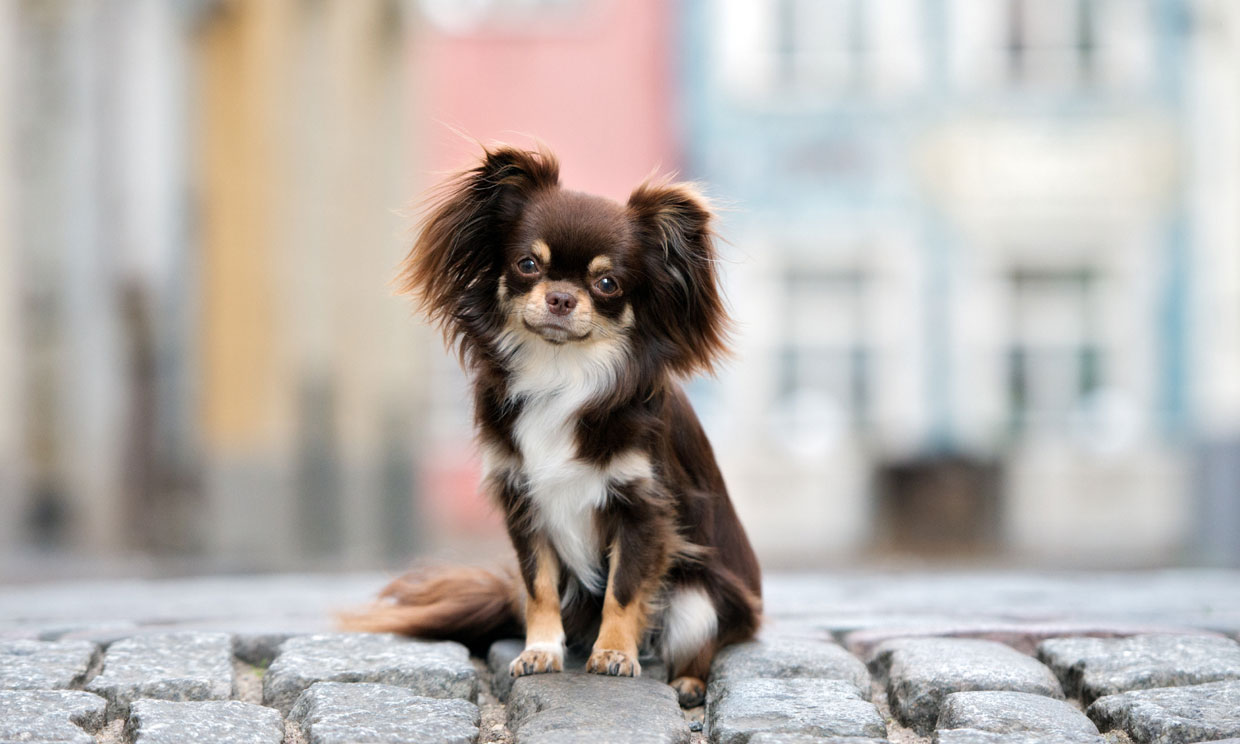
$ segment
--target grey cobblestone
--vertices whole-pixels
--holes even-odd
[[[1089,687],[1088,696],[1136,684],[1156,686],[1145,691],[1099,697],[1092,711],[1108,744],[1130,744],[1130,736],[1159,742],[1240,739],[1231,728],[1237,703],[1226,681],[1194,684],[1239,668],[1228,660],[1231,646],[1200,640],[1202,632],[1240,633],[1240,572],[1191,571],[1126,574],[921,573],[906,575],[868,573],[766,577],[766,609],[770,620],[761,642],[722,652],[714,676],[713,698],[774,713],[748,729],[748,744],[879,744],[883,731],[875,727],[860,738],[829,735],[809,726],[797,727],[795,718],[832,715],[850,707],[876,719],[902,702],[892,685],[893,657],[882,659],[873,651],[917,637],[942,645],[937,662],[959,661],[954,639],[986,638],[1028,653],[1062,638],[1097,636],[1104,650],[1081,665],[1080,691],[1089,670],[1121,683]],[[247,664],[264,665],[286,641],[295,649],[305,636],[330,629],[333,610],[368,601],[385,576],[295,576],[33,585],[0,588],[0,639],[85,640],[110,648],[87,672],[85,684],[37,661],[42,678],[34,686],[94,685],[88,676],[102,665],[104,682],[116,675],[127,649],[175,631],[225,633],[233,641],[219,652],[234,669],[230,695],[237,700],[261,701],[262,673]],[[703,735],[692,736],[657,666],[643,661],[642,681],[569,674],[522,678],[507,710],[487,697],[480,703],[486,744],[525,742],[701,742]],[[1003,742],[1007,744],[1098,743],[1099,735],[1086,732],[1017,731],[1018,721],[995,724],[1007,731],[984,731],[976,719],[944,719],[939,732],[913,731],[892,722],[885,735],[894,744],[929,744],[932,735],[946,744]],[[289,687],[289,706],[317,676],[355,681],[350,692],[387,673],[397,683],[401,674],[361,642],[320,648],[319,669]],[[960,662],[975,669],[934,675],[934,665],[910,664],[908,677],[922,679],[917,691],[943,695],[975,685],[977,668],[998,679],[1031,661],[1017,654],[993,669],[987,659]],[[37,740],[91,742],[91,732],[104,721],[104,702],[86,695],[96,711],[73,724],[71,714],[49,703],[32,709],[41,722]],[[497,644],[490,659],[498,695],[511,683],[506,664],[521,646]],[[831,635],[861,660],[874,662],[870,671],[884,683],[871,706],[860,664],[826,639]],[[448,654],[469,683],[461,694],[469,698],[481,679],[461,647]],[[119,744],[124,721],[113,719],[96,734],[100,744]],[[364,696],[349,710],[367,716],[394,712]],[[1170,636],[1187,636],[1196,650],[1153,648]],[[0,679],[13,679],[17,663],[0,654]],[[1062,675],[1089,654],[1074,660],[1045,657]],[[291,653],[267,677],[299,671]],[[834,678],[834,694],[813,696],[806,689]],[[0,722],[13,725],[18,708],[0,703]],[[289,744],[304,744],[294,723],[286,722]],[[688,712],[693,718],[717,719],[716,707]],[[185,650],[173,645],[163,663],[185,657]],[[417,696],[412,676],[399,694]],[[766,687],[781,687],[785,698],[772,700]],[[175,688],[188,682],[177,677],[165,682]],[[299,659],[309,665],[314,654],[307,650]],[[718,737],[727,728],[721,724],[709,733]],[[154,701],[134,702],[139,712]]]
[[[1087,714],[1103,730],[1122,728],[1137,744],[1182,744],[1240,737],[1240,681],[1225,681],[1197,685],[1132,691],[1100,698],[1087,709]]]
[[[175,632],[179,629],[162,626],[141,626],[133,624],[99,624],[85,626],[62,631],[58,630],[52,633],[45,631],[41,633],[41,637],[55,636],[59,640],[65,641],[72,640],[87,641],[98,645],[105,650],[116,642],[142,635],[156,635],[171,632]]]
[[[314,684],[299,696],[290,714],[308,744],[471,744],[477,740],[480,719],[478,707],[467,700],[434,698],[417,695],[407,688],[367,683],[353,684],[323,682]]]
[[[494,642],[488,651],[486,662],[491,676],[491,691],[501,702],[506,701],[515,679],[509,672],[509,665],[524,650],[524,642],[516,639],[507,639]],[[654,658],[641,658],[640,662],[642,668],[641,677],[664,682],[667,676],[667,670],[662,661]],[[565,670],[571,672],[581,672],[586,665],[587,657],[569,652],[565,659]]]
[[[425,641],[380,634],[323,634],[293,638],[283,643],[279,654],[265,673],[263,681],[263,702],[287,714],[300,694],[316,682],[370,682],[406,688],[418,695],[439,698],[461,698],[472,702],[476,699],[479,683],[476,670],[470,662],[467,648],[457,643]]]
[[[732,645],[721,650],[717,655],[711,667],[711,680],[720,682],[731,679],[764,678],[810,678],[843,680],[853,684],[861,698],[869,700],[871,687],[870,675],[862,662],[837,644],[805,639],[777,638]]]
[[[59,624],[41,627],[37,632],[38,639],[47,641],[66,640],[84,640],[105,645],[133,634],[138,631],[139,625],[130,621],[117,621],[98,623],[77,623]],[[98,636],[106,640],[101,641],[91,636]]]
[[[1097,737],[1099,733],[1097,727],[1085,714],[1066,702],[1045,696],[1006,691],[970,691],[950,694],[945,699],[936,725],[937,729],[969,729],[997,733],[1023,732],[1052,735],[1061,734],[1083,734]]]
[[[126,717],[131,702],[140,698],[150,698],[178,701],[228,700],[233,694],[233,673],[230,638],[227,634],[182,632],[139,636],[116,642],[107,649],[101,674],[87,684],[86,689],[101,695],[109,701],[109,717]]]
[[[499,640],[492,644],[488,651],[487,660],[488,671],[491,675],[491,689],[496,698],[502,702],[506,701],[512,686],[514,679],[509,673],[509,665],[522,651],[525,645],[522,641],[514,639]]]
[[[131,702],[126,734],[134,744],[282,744],[284,737],[283,719],[275,710],[248,703],[232,701],[176,702],[162,700],[142,699]]]
[[[507,721],[519,744],[660,744],[686,744],[691,740],[688,725],[681,712],[675,692],[663,682],[647,676],[635,678],[602,676],[575,671],[524,676],[514,681],[508,700]]]
[[[878,739],[859,737],[822,737],[806,734],[788,734],[761,732],[749,738],[748,744],[890,744],[886,739]]]
[[[870,658],[878,646],[887,641],[904,638],[958,638],[988,640],[1002,643],[1028,655],[1034,656],[1040,643],[1049,639],[1065,637],[1092,637],[1105,638],[1128,637],[1133,635],[1177,633],[1184,631],[1180,626],[1138,625],[1113,621],[1105,625],[1067,621],[1051,622],[1005,622],[986,619],[962,619],[940,619],[901,626],[880,626],[842,632],[840,642],[851,652],[862,658]],[[877,617],[872,622],[882,622]]]
[[[948,729],[934,732],[932,744],[1107,744],[1107,740],[1102,736],[1079,733],[1046,734],[1033,732],[1012,732],[998,733],[967,729]]]
[[[1100,697],[1132,690],[1188,685],[1240,678],[1240,643],[1219,636],[1181,635],[1145,635],[1119,639],[1081,638],[1060,638],[1046,641],[1039,646],[1038,655],[1057,675],[1068,694],[1080,698],[1087,704]]]
[[[918,639],[891,640],[879,646],[869,666],[879,679],[885,681],[889,701],[894,715],[901,723],[924,735],[929,734],[938,718],[943,701],[950,693],[965,691],[1006,690],[1062,698],[1063,694],[1053,673],[1034,659],[996,642],[967,639]]]
[[[273,632],[244,632],[233,634],[233,654],[246,663],[261,667],[269,666],[279,653],[280,646],[290,638],[295,637],[295,633],[271,631]]]
[[[89,733],[102,727],[107,702],[99,696],[80,691],[24,691],[0,691],[0,742],[24,742],[80,744],[94,744],[95,738]]]
[[[745,744],[757,733],[784,734],[807,734],[822,737],[853,737],[881,739],[887,736],[886,727],[877,708],[859,694],[853,682],[842,680],[802,679],[745,679],[733,678],[710,682],[707,699],[707,731],[713,744]]]
[[[0,641],[0,689],[67,689],[81,686],[89,669],[99,653],[98,645],[83,641],[49,642],[29,640]]]

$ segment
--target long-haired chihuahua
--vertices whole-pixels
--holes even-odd
[[[472,376],[477,437],[484,461],[484,488],[501,510],[518,559],[519,577],[463,568],[414,571],[384,589],[384,602],[349,619],[349,627],[459,640],[475,646],[524,627],[525,649],[510,665],[513,676],[562,671],[566,645],[589,651],[588,672],[637,677],[640,649],[662,656],[683,706],[700,704],[716,649],[754,636],[761,618],[760,568],[728,495],[709,441],[678,382],[686,376],[711,370],[726,348],[728,318],[721,298],[710,207],[691,185],[656,181],[638,185],[625,204],[561,188],[557,160],[547,152],[497,146],[437,191],[401,274],[402,285],[440,327]]]

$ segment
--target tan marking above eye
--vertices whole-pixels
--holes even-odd
[[[598,255],[589,263],[588,270],[591,274],[600,273],[612,270],[613,266],[612,262],[609,256],[603,255]]]
[[[543,266],[550,262],[550,249],[547,243],[542,240],[537,240],[532,243],[530,250],[531,252]]]

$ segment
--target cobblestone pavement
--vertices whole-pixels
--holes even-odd
[[[163,744],[517,743],[784,744],[1164,743],[1240,741],[1240,572],[1170,571],[1117,574],[978,573],[782,575],[767,579],[768,622],[759,641],[729,648],[717,656],[704,708],[682,712],[653,659],[638,680],[582,674],[579,661],[567,673],[510,679],[505,672],[520,643],[497,642],[485,659],[472,659],[459,644],[331,632],[331,613],[365,602],[385,580],[380,575],[298,576],[0,586],[0,743]]]

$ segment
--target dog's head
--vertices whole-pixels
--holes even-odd
[[[419,296],[424,308],[466,356],[495,353],[499,338],[515,338],[519,344],[569,345],[626,342],[633,353],[657,368],[681,374],[710,369],[725,349],[727,318],[719,291],[710,209],[690,185],[651,181],[636,188],[625,204],[560,188],[557,161],[547,152],[500,147],[487,150],[479,164],[446,183],[437,195],[404,267],[403,288]]]

